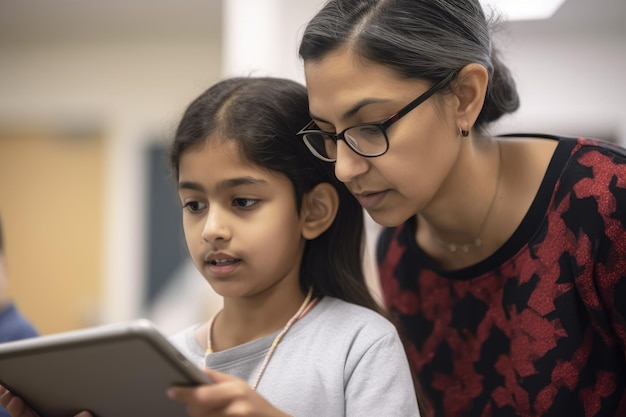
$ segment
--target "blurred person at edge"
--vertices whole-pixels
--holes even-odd
[[[511,74],[498,56],[491,37],[498,15],[486,16],[478,0],[329,0],[307,25],[299,49],[304,68],[312,120],[299,133],[313,154],[334,166],[336,176],[348,187],[375,221],[385,227],[378,240],[377,253],[383,298],[406,343],[410,363],[419,384],[424,416],[626,416],[626,150],[609,143],[593,139],[533,133],[494,136],[488,129],[491,123],[519,108],[519,98]]]
[[[3,232],[1,218],[0,221],[0,343],[23,339],[38,336],[38,333],[33,324],[22,315],[15,304],[6,293],[6,289],[8,284],[8,273],[5,254]],[[0,405],[0,417],[10,416],[5,409]]]

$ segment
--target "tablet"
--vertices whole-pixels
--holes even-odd
[[[210,378],[178,350],[146,318],[133,321],[101,326],[0,344],[0,384],[19,396],[42,417],[70,417],[83,410],[89,410],[97,417],[172,417],[185,416],[185,406],[168,398],[165,390],[174,385],[190,386],[211,383]]]

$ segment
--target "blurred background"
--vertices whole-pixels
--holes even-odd
[[[207,317],[220,307],[221,302],[189,262],[183,236],[175,187],[166,162],[167,145],[186,105],[212,83],[231,75],[274,75],[304,82],[302,65],[297,56],[297,45],[304,25],[324,1],[315,0],[0,0],[0,214],[4,228],[9,294],[34,325],[45,334],[140,317],[150,318],[167,334]],[[517,81],[522,103],[519,111],[496,125],[495,132],[542,132],[587,136],[626,144],[626,88],[622,78],[626,72],[626,3],[622,0],[565,0],[548,20],[506,20],[495,41]],[[367,261],[371,290],[378,292],[370,256]],[[368,247],[371,251],[377,228],[369,222]]]

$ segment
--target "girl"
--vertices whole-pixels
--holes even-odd
[[[489,24],[478,0],[330,0],[308,24],[301,44],[312,119],[300,133],[313,155],[334,165],[335,172],[377,223],[387,227],[379,238],[378,255],[384,302],[398,322],[407,344],[410,360],[434,416],[626,416],[626,150],[598,141],[542,135],[518,135],[508,138],[490,136],[487,126],[519,106],[515,85],[493,46]]]
[[[332,167],[313,157],[294,133],[309,118],[306,88],[293,81],[269,78],[232,78],[212,86],[189,105],[180,122],[171,151],[171,162],[177,179],[186,241],[192,260],[214,290],[224,298],[223,310],[206,323],[194,325],[171,339],[183,353],[205,367],[215,384],[191,388],[174,386],[167,392],[173,400],[185,402],[190,416],[378,416],[414,417],[419,414],[407,358],[395,327],[381,315],[365,284],[361,266],[363,211],[345,187],[334,178]],[[31,416],[13,411],[13,416]]]
[[[172,339],[184,353],[205,366],[217,384],[198,388],[177,388],[170,391],[171,398],[187,403],[190,416],[238,415],[271,416],[355,416],[372,415],[415,416],[418,412],[408,364],[396,331],[380,314],[364,283],[361,262],[363,223],[361,207],[334,177],[331,167],[311,156],[295,135],[296,127],[308,118],[306,89],[293,81],[267,78],[235,78],[218,83],[192,102],[181,120],[171,152],[171,163],[177,177],[186,240],[193,262],[216,292],[225,298],[223,310],[206,323],[189,328]]]

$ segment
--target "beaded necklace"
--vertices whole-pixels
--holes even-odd
[[[271,358],[279,343],[283,337],[297,321],[307,314],[318,302],[319,298],[312,299],[312,288],[310,288],[303,302],[296,313],[291,317],[283,328],[274,339],[270,348],[266,354],[251,388],[255,391],[268,365]],[[211,318],[208,324],[207,347],[205,353],[203,366],[205,366],[208,355],[213,353],[211,338],[214,322],[216,318],[221,312],[223,310],[220,310]]]
[[[460,249],[463,253],[468,253],[472,247],[479,248],[484,244],[481,236],[485,228],[486,223],[489,218],[498,194],[501,176],[502,155],[500,142],[496,142],[498,153],[498,162],[495,187],[493,196],[487,210],[482,222],[477,236],[473,241],[466,243],[458,243],[448,242],[439,237],[436,233],[432,235],[437,242],[448,249],[450,252],[454,253]]]

